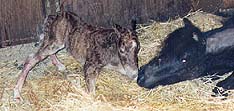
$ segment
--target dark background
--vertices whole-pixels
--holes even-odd
[[[138,21],[138,23],[145,23],[150,20],[164,21],[186,15],[190,12],[195,11],[199,9],[208,12],[214,13],[221,9],[229,8],[233,8],[234,4],[234,0],[66,0],[65,4],[65,8],[76,13],[87,22],[93,25],[101,26],[106,27],[111,27],[112,23],[117,23],[126,27],[129,27],[130,22],[132,18],[136,18]],[[0,48],[19,44],[27,43],[35,41],[36,27],[37,29],[38,24],[42,23],[44,17],[49,14],[55,14],[59,2],[63,2],[63,0],[0,0]]]

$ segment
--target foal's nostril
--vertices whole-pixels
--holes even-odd
[[[135,82],[137,79],[138,75],[134,75],[131,77]]]

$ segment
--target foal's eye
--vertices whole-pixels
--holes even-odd
[[[120,48],[120,53],[124,53],[125,52],[125,48],[121,47],[123,48]]]

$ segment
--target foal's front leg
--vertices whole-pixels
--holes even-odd
[[[100,58],[90,56],[94,54],[88,54],[84,67],[84,74],[86,85],[88,90],[88,94],[89,93],[93,95],[95,95],[95,90],[96,80],[103,66],[103,64],[101,63],[97,63],[101,61],[102,60],[97,60]]]
[[[96,90],[95,86],[96,84],[96,80],[100,71],[97,69],[96,68],[96,67],[85,65],[84,68],[84,72],[85,82],[87,87],[88,93],[93,94],[91,95],[95,95],[95,88]]]

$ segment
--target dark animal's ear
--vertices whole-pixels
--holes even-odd
[[[136,18],[132,18],[131,23],[131,27],[132,31],[136,31],[137,23],[137,22]]]
[[[189,27],[193,26],[193,24],[189,19],[185,18],[183,18],[183,20],[185,27]]]
[[[136,32],[137,26],[137,19],[136,18],[132,18],[131,23],[131,30],[132,34],[136,35],[138,33]]]

